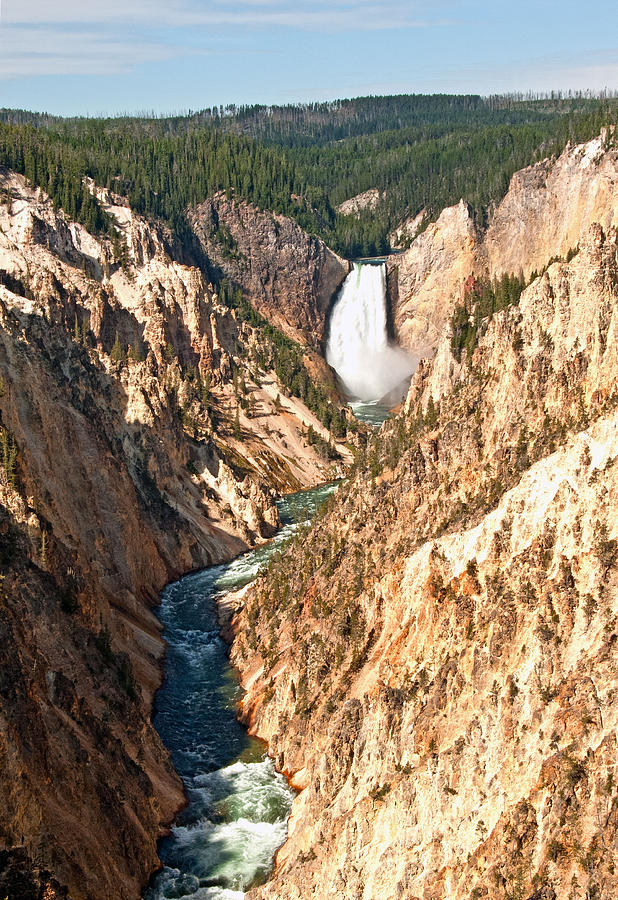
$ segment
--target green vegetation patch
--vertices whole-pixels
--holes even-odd
[[[463,351],[467,351],[467,358],[470,362],[472,354],[485,330],[490,319],[495,313],[519,302],[521,294],[526,285],[523,275],[516,276],[505,274],[499,279],[469,279],[463,302],[455,307],[450,321],[451,331],[451,349],[457,361],[461,361]]]
[[[94,232],[116,233],[112,224],[83,184],[84,175],[92,177],[96,184],[128,197],[134,211],[164,219],[187,246],[195,244],[184,212],[220,190],[248,201],[259,208],[288,215],[346,257],[379,255],[388,249],[388,233],[407,216],[426,208],[428,220],[463,197],[473,206],[482,223],[489,204],[503,197],[513,172],[544,157],[561,152],[568,141],[580,142],[596,136],[602,126],[615,121],[618,101],[580,97],[524,99],[467,95],[401,95],[282,107],[232,107],[209,110],[183,117],[151,118],[63,119],[16,110],[0,110],[0,164],[19,172],[48,192],[56,206]],[[374,210],[363,210],[358,217],[337,214],[336,205],[371,188],[385,194]],[[225,251],[233,257],[237,250],[224,231],[218,235]]]

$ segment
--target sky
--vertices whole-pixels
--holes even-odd
[[[592,8],[575,0],[493,0],[329,0],[106,0],[0,0],[0,107],[22,108],[65,115],[94,115],[133,112],[178,113],[217,105],[317,101],[374,94],[453,92],[489,94],[517,91],[586,90],[618,89],[618,22],[615,0],[597,0]]]

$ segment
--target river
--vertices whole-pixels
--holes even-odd
[[[159,614],[168,646],[165,661],[165,681],[156,698],[154,723],[184,783],[188,804],[174,824],[171,835],[160,842],[159,851],[164,867],[144,894],[144,900],[185,897],[189,900],[239,900],[246,889],[264,880],[270,874],[275,850],[284,842],[293,794],[284,777],[276,773],[262,743],[252,738],[236,719],[235,708],[241,690],[217,624],[217,598],[250,582],[276,549],[293,534],[298,525],[311,519],[318,505],[337,487],[335,483],[285,497],[278,504],[283,527],[272,541],[228,563],[192,573],[169,585],[162,593]]]

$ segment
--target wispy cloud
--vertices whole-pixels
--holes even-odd
[[[141,63],[163,61],[193,53],[219,52],[224,39],[233,52],[234,41],[249,31],[283,29],[319,31],[382,30],[394,28],[419,28],[430,24],[426,0],[411,3],[404,0],[310,0],[201,0],[90,0],[55,0],[0,0],[2,12],[0,23],[0,78],[65,74],[116,74],[128,72]]]
[[[346,27],[357,29],[384,29],[400,27],[422,27],[435,22],[436,18],[426,0],[407,2],[403,0],[331,0],[296,0],[207,0],[200,2],[193,0],[125,0],[96,0],[86,3],[75,0],[60,0],[51,4],[46,0],[4,0],[2,20],[6,25],[45,24],[53,25],[98,23],[104,25],[127,23],[158,27],[212,26],[220,25],[277,26],[301,28]]]
[[[110,34],[102,34],[98,31],[78,29],[67,31],[60,28],[36,29],[13,26],[4,37],[7,46],[2,46],[0,56],[0,75],[1,79],[46,75],[78,75],[119,74],[130,71],[136,64],[160,61],[172,58],[177,54],[176,49],[157,42],[142,40],[136,43]]]

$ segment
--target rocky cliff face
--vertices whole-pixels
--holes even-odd
[[[536,271],[542,271],[550,259],[556,257],[565,258],[569,250],[578,247],[592,223],[599,223],[605,231],[618,224],[618,154],[615,149],[613,132],[604,131],[597,139],[574,147],[568,146],[557,160],[546,160],[514,174],[506,195],[493,214],[483,242],[490,276],[522,272],[527,276]]]
[[[479,234],[474,224],[469,207],[462,200],[457,206],[445,209],[436,222],[431,224],[412,243],[409,250],[388,259],[387,275],[391,305],[394,311],[395,334],[399,343],[419,356],[432,356],[456,301],[461,298],[463,285],[470,274],[476,274],[482,269]]]
[[[615,897],[617,889],[618,794],[616,789],[618,532],[616,522],[618,439],[618,264],[615,231],[589,229],[578,254],[568,263],[555,263],[523,293],[520,303],[494,316],[471,359],[457,365],[445,334],[433,362],[422,365],[414,379],[404,413],[384,426],[351,479],[307,534],[302,534],[280,564],[247,595],[235,622],[233,654],[247,692],[241,709],[252,730],[266,738],[278,764],[301,790],[294,803],[289,833],[271,882],[249,893],[252,898],[471,898],[538,900]]]
[[[1,569],[0,802],[6,812],[0,825],[1,887],[13,897],[17,878],[75,898],[135,898],[157,862],[156,839],[182,802],[180,784],[150,723],[151,700],[159,681],[163,645],[152,607],[163,584],[183,571],[226,559],[272,533],[278,524],[274,493],[329,479],[342,460],[332,442],[328,456],[318,450],[332,437],[301,401],[287,396],[272,370],[273,350],[265,337],[222,304],[199,270],[178,263],[170,235],[136,216],[118,198],[99,191],[100,199],[118,224],[115,241],[97,238],[53,209],[47,198],[10,173],[2,172],[0,214],[0,565]]]
[[[618,222],[618,153],[614,147],[614,131],[604,131],[600,137],[584,145],[568,146],[558,159],[547,159],[514,174],[506,195],[493,211],[487,229],[479,231],[465,202],[443,211],[439,218],[414,240],[407,252],[389,258],[388,269],[395,323],[400,342],[414,352],[430,357],[436,351],[443,329],[457,302],[461,300],[469,277],[499,277],[504,274],[523,275],[528,278],[535,272],[541,272],[553,258],[564,258],[579,245],[591,224],[599,223],[606,231]]]
[[[317,237],[307,235],[294,221],[281,215],[259,211],[248,203],[226,198],[223,193],[203,202],[189,215],[193,228],[207,256],[224,275],[242,288],[244,296],[265,319],[291,337],[318,352],[324,341],[328,313],[335,294],[349,271],[349,263],[336,255]]]
[[[385,193],[374,188],[363,192],[351,198],[344,201],[337,206],[337,211],[344,215],[352,215],[358,217],[364,209],[374,210],[385,196]]]

